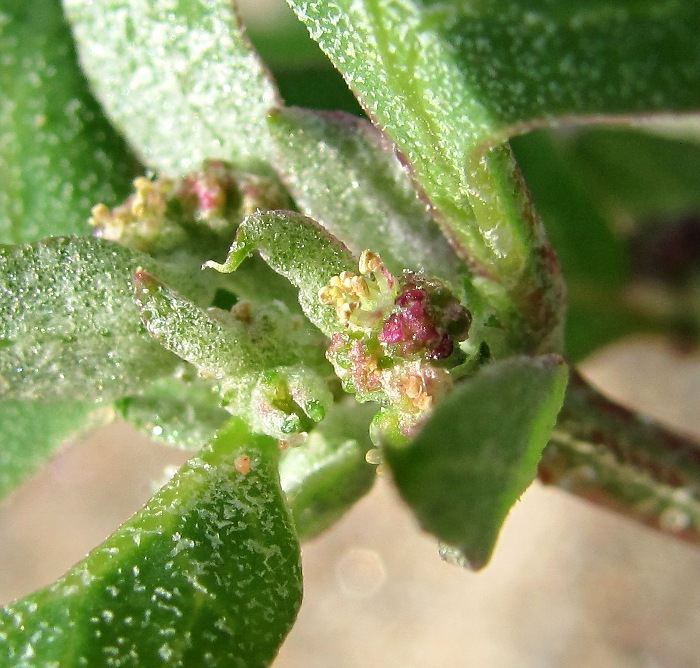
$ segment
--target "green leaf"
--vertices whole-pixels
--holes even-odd
[[[354,272],[357,268],[357,262],[347,248],[330,233],[313,220],[292,212],[273,211],[269,212],[258,212],[248,217],[241,223],[235,240],[224,263],[208,262],[204,265],[225,273],[234,272],[245,258],[256,249],[271,268],[289,280],[299,291],[299,301],[302,309],[311,322],[328,335],[338,330],[340,326],[333,310],[322,304],[317,293],[331,278],[345,271]]]
[[[131,275],[138,266],[158,267],[151,258],[113,243],[93,238],[54,238],[32,245],[0,248],[0,395],[6,399],[36,399],[109,400],[138,390],[144,383],[172,370],[178,360],[149,337],[140,321],[131,286]]]
[[[225,422],[230,419],[230,414],[220,407],[220,400],[209,383],[196,379],[185,380],[177,377],[159,379],[139,394],[122,398],[116,402],[115,407],[121,418],[156,440],[176,448],[197,450],[210,441]]]
[[[283,109],[273,113],[270,118],[270,127],[284,178],[302,212],[320,223],[358,255],[366,248],[379,253],[390,272],[398,274],[405,269],[423,270],[429,275],[439,276],[459,286],[457,258],[417,195],[409,174],[396,157],[393,147],[366,121],[345,114],[313,112],[301,109]]]
[[[229,376],[235,377],[264,367],[266,363],[277,362],[269,340],[262,346],[249,336],[245,322],[222,311],[219,318],[212,312],[208,313],[166,286],[149,273],[139,270],[134,275],[135,297],[140,316],[149,333],[166,348],[182,359],[194,365],[207,378],[219,380]],[[225,325],[220,319],[227,316]]]
[[[204,311],[172,290],[144,271],[137,271],[134,277],[135,295],[143,321],[150,334],[168,350],[194,365],[202,377],[214,382],[227,410],[243,418],[254,432],[267,434],[282,439],[293,433],[305,431],[322,418],[334,399],[324,378],[331,371],[322,355],[321,341],[305,328],[303,318],[291,315],[281,303],[266,305],[247,303],[242,309],[229,312],[217,309]]]
[[[303,540],[312,538],[324,531],[341,518],[352,505],[370,491],[376,477],[375,468],[366,462],[365,455],[373,447],[369,438],[369,425],[377,407],[367,404],[361,405],[353,401],[340,405],[336,405],[327,417],[309,435],[308,441],[299,447],[287,450],[283,455],[280,467],[281,483],[291,509],[298,536]]]
[[[488,563],[502,525],[511,507],[537,476],[537,465],[563,402],[568,370],[562,360],[554,355],[537,358],[512,358],[486,366],[475,376],[459,384],[437,408],[413,442],[406,447],[386,448],[385,455],[400,493],[414,511],[422,527],[459,551],[473,568],[479,569]]]
[[[578,116],[590,120],[623,115],[696,111],[700,105],[700,47],[696,38],[700,20],[700,6],[680,0],[619,0],[613,4],[600,0],[585,4],[569,0],[437,2],[433,0],[314,0],[291,0],[292,6],[317,40],[382,126],[390,128],[400,146],[411,146],[408,157],[421,174],[434,158],[444,155],[436,165],[451,164],[453,169],[428,169],[446,181],[463,173],[464,155],[485,144],[493,145],[532,127]]]
[[[59,0],[49,0],[31,4],[10,0],[0,0],[0,154],[0,241],[7,243],[27,243],[55,234],[85,234],[91,206],[100,201],[113,202],[125,196],[136,171],[136,162],[130,155],[125,144],[108,123],[90,92],[77,63],[72,37],[63,17]]]
[[[214,442],[195,457],[138,513],[56,583],[6,607],[0,613],[0,640],[5,658],[13,665],[105,666],[110,665],[232,666],[263,667],[271,662],[295,618],[301,599],[301,572],[299,548],[278,482],[278,445],[269,438],[251,436],[236,419],[223,429]]]
[[[21,484],[41,466],[64,442],[92,426],[104,421],[106,417],[104,411],[95,411],[94,404],[74,401],[52,402],[24,401],[0,401],[0,500]]]
[[[471,78],[482,76],[497,89],[500,82],[491,78],[492,62],[477,60],[475,73],[462,62],[460,30],[484,25],[483,41],[488,45],[490,18],[496,26],[518,11],[490,1],[477,4],[428,6],[417,0],[394,0],[386,6],[378,0],[342,1],[338,2],[290,0],[298,15],[353,88],[373,120],[393,138],[427,198],[443,231],[473,272],[476,287],[501,322],[512,350],[549,352],[561,349],[563,287],[541,226],[519,178],[515,163],[507,147],[488,149],[506,137],[484,108],[480,96],[485,93],[472,84]]]
[[[82,64],[100,101],[116,125],[121,129],[147,165],[173,176],[192,171],[206,158],[219,158],[252,165],[263,165],[269,161],[269,141],[264,115],[279,102],[274,85],[248,43],[230,2],[221,0],[172,3],[168,0],[110,0],[98,3],[86,3],[81,0],[64,0],[64,5],[75,34]]]

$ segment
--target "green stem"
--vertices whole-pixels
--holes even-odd
[[[556,485],[570,492],[625,515],[653,528],[694,543],[700,543],[700,444],[696,440],[673,433],[648,417],[633,412],[603,397],[578,374],[573,371],[558,423],[540,463],[539,476],[543,483]]]

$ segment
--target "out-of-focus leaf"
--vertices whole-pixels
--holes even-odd
[[[277,272],[289,280],[299,291],[299,302],[306,316],[328,336],[340,327],[333,310],[322,304],[319,298],[319,290],[327,284],[330,279],[344,271],[354,272],[357,267],[356,261],[346,247],[315,221],[293,212],[272,211],[256,213],[246,218],[240,226],[235,240],[224,263],[209,262],[205,265],[225,273],[233,272],[253,250],[258,250],[262,258]]]
[[[172,370],[178,360],[152,340],[141,323],[133,298],[131,275],[138,266],[157,268],[157,264],[147,256],[107,241],[87,237],[83,238],[54,238],[32,245],[0,248],[0,395],[6,399],[49,399],[110,400],[138,390],[144,383]]]
[[[64,20],[59,0],[48,0],[38,3],[26,3],[15,0],[1,0],[0,5],[0,164],[0,241],[7,243],[27,243],[49,235],[86,233],[90,208],[99,201],[113,202],[126,195],[137,163],[129,154],[125,144],[108,123],[94,99],[78,66],[70,29]]]
[[[41,466],[64,442],[87,428],[103,421],[107,416],[104,409],[96,411],[94,405],[86,402],[66,401],[58,402],[18,401],[0,401],[0,500],[21,484]]]
[[[81,0],[64,0],[64,5],[75,34],[81,62],[104,109],[129,140],[147,165],[175,176],[194,170],[205,158],[220,158],[259,167],[269,161],[269,141],[265,117],[270,108],[279,104],[273,83],[247,41],[230,2],[221,0],[172,3],[168,0],[110,0],[98,3],[86,3]]]
[[[280,2],[275,8],[274,16],[267,14],[260,20],[256,20],[260,14],[245,15],[245,6],[241,7],[247,34],[261,58],[273,75],[281,97],[287,105],[297,105],[313,109],[341,110],[357,115],[362,115],[361,107],[341,76],[315,42],[311,40],[305,27],[298,21],[289,7]]]
[[[629,228],[631,223],[641,224],[654,220],[672,218],[700,210],[700,145],[633,129],[590,128],[565,136],[562,141],[563,151],[571,165],[575,167],[580,178],[614,223]]]
[[[522,169],[529,189],[561,263],[568,284],[580,280],[597,282],[612,288],[621,286],[628,278],[629,264],[626,249],[620,236],[614,233],[609,219],[601,209],[597,199],[582,183],[576,165],[572,164],[566,151],[551,135],[543,131],[538,131],[513,139],[513,146],[518,162]]]
[[[301,572],[299,548],[279,484],[277,443],[267,437],[253,436],[235,419],[198,455],[190,460],[146,507],[54,584],[0,610],[0,641],[5,659],[16,668],[43,665],[59,665],[63,668],[116,665],[227,666],[263,667],[269,665],[293,622],[301,600]]]
[[[148,387],[140,394],[122,398],[116,402],[115,408],[123,419],[156,440],[177,448],[197,450],[210,441],[225,422],[230,419],[230,414],[220,407],[220,400],[210,384],[197,379],[163,378]]]
[[[404,447],[386,447],[385,455],[400,493],[414,511],[422,527],[459,552],[472,568],[481,568],[488,562],[502,525],[511,507],[537,475],[537,465],[563,401],[567,380],[567,369],[561,359],[553,355],[539,358],[512,358],[486,366],[476,375],[459,384],[436,409],[413,442]]]
[[[683,303],[678,294],[665,300],[667,308],[661,311],[650,308],[659,298],[649,301],[631,300],[628,288],[635,277],[634,268],[661,279],[683,271],[683,263],[693,262],[696,233],[693,212],[700,210],[697,175],[700,171],[700,150],[697,146],[635,130],[592,128],[569,133],[553,134],[537,132],[513,139],[514,149],[561,263],[567,280],[567,355],[572,359],[579,359],[602,345],[632,332],[665,332],[682,327],[690,313],[686,306],[674,307],[673,302]],[[654,221],[667,221],[666,231],[650,227]],[[629,237],[637,229],[641,234]]]
[[[390,271],[398,274],[405,269],[423,269],[428,274],[445,278],[455,285],[459,285],[457,258],[417,195],[409,174],[397,159],[394,150],[368,122],[345,114],[312,112],[301,109],[285,109],[275,112],[269,120],[282,173],[302,212],[320,223],[358,255],[367,248],[379,253]]]
[[[308,441],[299,447],[288,450],[283,456],[280,467],[281,485],[288,499],[298,536],[303,540],[312,538],[330,527],[356,502],[370,490],[375,478],[375,468],[366,462],[365,455],[373,447],[369,437],[369,424],[376,410],[376,406],[358,404],[354,402],[335,406],[323,422],[310,433]]]

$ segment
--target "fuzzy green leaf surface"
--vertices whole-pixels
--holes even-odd
[[[79,434],[88,428],[103,421],[106,417],[104,410],[96,411],[93,403],[72,401],[52,402],[0,400],[0,500],[9,494],[44,464],[46,460],[58,450],[65,441]]]
[[[228,376],[232,377],[273,366],[288,365],[301,362],[314,363],[321,339],[308,324],[305,328],[301,316],[291,314],[282,303],[262,304],[248,303],[243,313],[218,309],[204,310],[144,271],[138,271],[134,276],[135,295],[141,317],[150,334],[166,348],[197,367],[207,378],[220,379]]]
[[[241,223],[235,240],[224,263],[209,262],[205,265],[227,274],[234,271],[256,249],[268,265],[291,282],[299,291],[299,301],[302,309],[311,322],[328,335],[338,330],[339,324],[334,312],[320,302],[318,291],[333,277],[344,271],[353,272],[357,270],[357,262],[348,248],[314,220],[293,212],[280,211],[256,212]]]
[[[353,401],[334,406],[331,412],[310,434],[307,442],[284,453],[280,466],[281,485],[290,506],[297,533],[302,540],[313,538],[331,526],[362,497],[370,491],[376,477],[375,468],[366,462],[365,455],[373,447],[369,437],[369,425],[377,407],[367,404],[361,405]]]
[[[409,174],[399,161],[392,146],[367,121],[346,114],[314,112],[301,109],[281,109],[270,116],[270,125],[281,171],[302,212],[320,223],[358,255],[366,248],[379,253],[390,271],[397,274],[408,268],[447,279],[454,285],[459,283],[457,258],[417,194]]]
[[[116,126],[122,130],[146,165],[175,176],[191,171],[206,158],[219,158],[252,165],[266,164],[269,159],[269,143],[265,115],[279,100],[273,83],[247,41],[231,3],[225,0],[183,2],[173,3],[166,0],[110,0],[98,3],[86,3],[81,0],[64,0],[64,5],[75,34],[81,62],[101,103]]]
[[[143,383],[170,371],[178,360],[149,337],[140,321],[131,286],[131,275],[138,266],[156,264],[147,256],[127,249],[112,242],[87,237],[83,238],[53,238],[33,245],[0,247],[0,394],[4,399],[48,399],[109,400],[138,390]]]
[[[219,380],[228,376],[238,376],[262,367],[266,358],[264,349],[256,346],[253,340],[247,336],[245,323],[232,317],[228,318],[228,326],[144,271],[137,271],[134,276],[135,296],[141,318],[149,333],[167,349],[182,359],[194,365],[207,378]]]
[[[400,146],[411,146],[410,161],[430,162],[440,150],[446,152],[444,160],[463,170],[464,154],[483,144],[493,145],[534,126],[574,117],[599,120],[601,116],[624,116],[662,112],[693,112],[700,106],[700,46],[695,38],[700,24],[700,6],[680,0],[619,0],[615,3],[599,0],[582,5],[571,0],[482,1],[440,2],[433,0],[337,0],[290,0],[294,9],[381,125],[391,129]]]
[[[234,420],[198,455],[189,460],[167,485],[135,516],[54,584],[0,610],[0,643],[5,659],[16,668],[50,665],[75,666],[139,665],[263,667],[269,665],[293,622],[301,600],[301,571],[299,547],[279,485],[277,444],[269,438],[250,435],[239,421]],[[247,456],[245,468],[239,464]]]
[[[85,234],[91,206],[100,201],[113,202],[124,196],[137,167],[125,144],[105,119],[78,66],[72,37],[57,0],[29,4],[11,0],[1,0],[0,5],[0,188],[0,243],[27,243],[46,236],[61,234]]]
[[[267,434],[281,439],[292,433],[302,432],[321,419],[333,399],[324,377],[331,372],[323,356],[320,337],[301,316],[293,316],[280,302],[264,305],[247,303],[243,310],[229,312],[217,309],[202,310],[145,272],[136,272],[134,277],[135,293],[143,322],[151,335],[168,350],[194,365],[201,377],[214,382],[227,410],[243,418],[254,432]]]
[[[467,57],[475,48],[470,42],[461,53],[462,30],[484,29],[483,42],[490,44],[490,28],[517,18],[518,8],[491,2],[434,5],[416,0],[395,0],[386,5],[378,0],[329,2],[325,1],[290,0],[295,11],[353,88],[373,120],[393,139],[428,201],[446,236],[476,276],[476,287],[501,320],[514,349],[533,352],[559,351],[563,289],[546,238],[521,182],[512,154],[506,146],[487,149],[503,139],[493,113],[486,109],[472,78],[484,77],[499,92],[502,82],[492,76],[493,65],[487,60],[472,62]],[[497,107],[500,92],[493,97]]]
[[[481,568],[489,561],[502,525],[511,507],[536,477],[538,461],[547,443],[563,401],[568,376],[566,366],[556,355],[537,358],[512,358],[486,366],[477,375],[458,384],[449,396],[439,404],[415,440],[406,447],[386,447],[385,454],[399,492],[415,513],[422,527],[459,552],[472,568]]]

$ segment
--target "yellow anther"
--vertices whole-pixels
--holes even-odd
[[[351,281],[351,288],[354,294],[361,298],[365,298],[369,297],[370,293],[368,282],[363,278],[355,275]]]
[[[345,323],[349,321],[352,314],[355,309],[356,305],[345,302],[343,302],[336,305],[336,312],[339,322]]]
[[[339,281],[343,288],[347,289],[351,289],[351,282],[355,275],[352,273],[347,271],[343,271],[338,277]]]
[[[416,398],[413,402],[415,406],[421,410],[427,410],[432,407],[433,401],[433,397],[427,392]]]
[[[433,398],[428,391],[426,385],[424,378],[418,375],[412,374],[402,380],[401,387],[406,397],[411,400],[411,403],[420,410],[427,410],[432,406]]]
[[[364,250],[361,254],[359,262],[359,270],[361,274],[365,274],[374,272],[381,268],[382,264],[381,258],[378,254],[368,250]]]
[[[417,375],[410,375],[406,378],[405,378],[402,384],[404,392],[409,399],[417,399],[425,390],[423,379]]]
[[[136,192],[131,207],[131,211],[134,216],[138,218],[149,216],[160,218],[164,216],[167,209],[167,202],[166,195],[169,189],[170,183],[168,180],[163,180],[154,182],[145,177],[138,177],[133,182]]]
[[[331,286],[325,286],[318,290],[318,296],[320,301],[325,305],[332,305],[336,302],[336,297],[335,292]]]
[[[97,203],[91,210],[91,215],[90,224],[95,225],[102,221],[111,219],[111,212],[109,208],[103,203]]]

